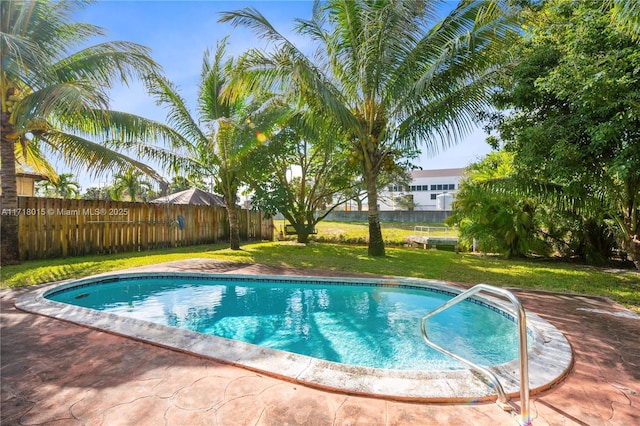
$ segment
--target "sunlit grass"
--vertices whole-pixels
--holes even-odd
[[[592,267],[554,262],[523,260],[508,260],[469,254],[401,247],[388,247],[386,258],[368,258],[366,246],[322,243],[303,245],[288,241],[245,244],[240,251],[233,251],[222,245],[199,246],[149,252],[79,257],[40,261],[27,261],[20,265],[2,267],[2,288],[24,286],[85,276],[98,273],[185,259],[204,258],[235,262],[365,273],[380,275],[424,278],[473,284],[484,283],[497,286],[584,294],[608,297],[640,313],[640,273],[634,271],[614,272]]]
[[[196,257],[206,257],[206,253],[213,249],[226,247],[222,245],[214,246],[209,245],[160,250],[146,252],[97,255],[59,259],[26,261],[19,265],[3,266],[0,272],[1,288],[25,286],[80,277],[110,271]]]
[[[316,227],[318,233],[314,238],[317,240],[327,242],[364,242],[368,241],[369,232],[367,223],[345,222],[337,222],[321,221]],[[386,243],[392,245],[400,245],[404,244],[409,236],[414,235],[414,227],[418,224],[414,223],[391,222],[381,223],[383,239]],[[430,233],[431,236],[438,237],[446,236],[453,237],[457,237],[457,231],[450,228],[448,232],[434,229]],[[418,225],[424,226],[430,226],[434,228],[441,228],[446,225],[439,223],[431,223]],[[277,222],[276,227],[282,226],[282,222]]]

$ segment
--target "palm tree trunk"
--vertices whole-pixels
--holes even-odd
[[[622,247],[626,252],[628,256],[633,262],[637,270],[640,270],[640,220],[637,209],[634,209],[634,204],[633,200],[629,204],[629,209],[625,212],[625,216],[622,225],[625,229],[623,234],[627,236],[622,239]]]
[[[384,241],[382,237],[378,208],[378,198],[376,178],[375,174],[371,171],[365,171],[365,175],[364,173],[367,188],[368,204],[369,239],[368,248],[368,255],[372,257],[381,257],[385,256],[385,250]]]
[[[0,263],[3,265],[19,263],[18,215],[17,212],[18,205],[16,171],[15,164],[15,139],[7,137],[15,132],[14,126],[10,124],[8,112],[1,112],[0,139],[0,155],[1,167],[0,172],[2,193],[0,196],[0,206],[1,210],[0,223]]]
[[[634,235],[631,239],[627,241],[623,241],[623,248],[631,260],[634,264],[637,270],[640,270],[640,236]]]
[[[225,197],[225,203],[227,211],[229,223],[230,237],[230,249],[235,250],[240,250],[240,241],[238,220],[237,211],[235,203],[235,197]],[[228,199],[233,198],[233,201]]]

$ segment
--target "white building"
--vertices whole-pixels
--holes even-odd
[[[412,181],[408,187],[401,187],[397,185],[392,185],[380,191],[379,198],[380,211],[397,210],[410,210],[412,205],[414,210],[439,210],[450,211],[461,181],[464,168],[455,168],[453,169],[425,170],[410,171]]]

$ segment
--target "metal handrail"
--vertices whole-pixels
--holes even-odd
[[[507,290],[483,284],[479,284],[463,292],[422,317],[421,324],[422,335],[427,345],[467,365],[478,372],[486,376],[491,382],[493,387],[498,392],[498,401],[503,408],[508,407],[508,399],[498,378],[494,373],[487,369],[461,357],[439,346],[431,341],[427,335],[426,326],[426,321],[431,317],[449,308],[483,290],[488,292],[506,297],[514,306],[516,310],[516,320],[519,336],[520,387],[521,413],[521,424],[526,425],[530,425],[528,357],[527,346],[526,315],[520,302],[512,293]]]

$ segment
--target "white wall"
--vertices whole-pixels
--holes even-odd
[[[441,210],[446,204],[446,210],[450,210],[451,204],[455,199],[462,177],[462,173],[464,169],[441,169],[437,170],[411,171],[412,179],[409,188],[402,188],[392,185],[380,191],[379,198],[380,210],[386,211],[393,210],[406,210],[402,205],[398,205],[397,200],[401,199],[407,195],[412,196],[415,204],[415,210]],[[437,196],[446,193],[451,194],[451,198],[447,198],[446,203],[440,203],[440,209],[437,200]]]

